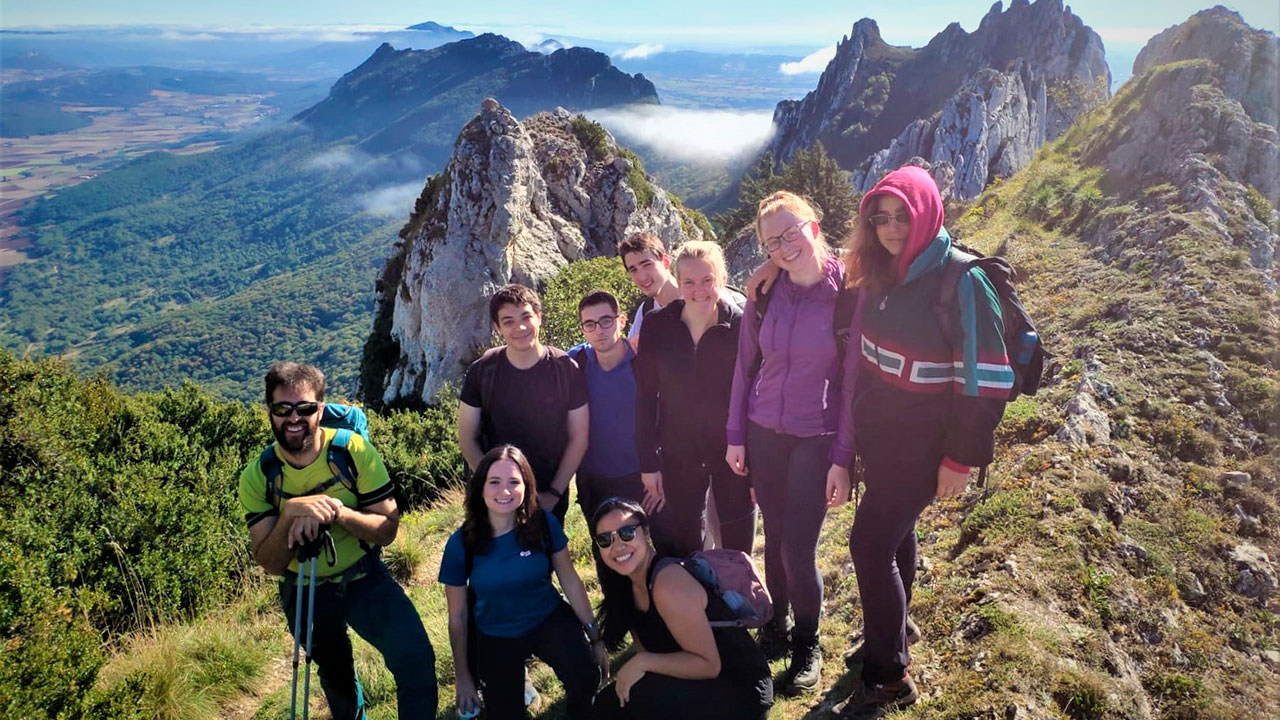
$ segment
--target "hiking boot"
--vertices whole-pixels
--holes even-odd
[[[908,646],[914,645],[920,641],[922,636],[919,628],[909,616],[906,620],[906,639]],[[865,642],[845,658],[846,666],[852,668],[859,666],[864,662],[865,652]]]
[[[816,690],[821,680],[821,668],[823,660],[818,635],[798,636],[793,634],[791,661],[783,677],[782,688],[784,693],[792,695],[800,694]]]
[[[914,682],[907,673],[900,681],[882,684],[870,684],[864,683],[844,702],[834,707],[836,720],[875,720],[890,712],[909,706],[919,698],[919,692]]]
[[[767,661],[774,661],[786,656],[790,649],[791,635],[790,628],[785,625],[785,620],[779,621],[776,617],[759,629],[756,636],[757,642]]]

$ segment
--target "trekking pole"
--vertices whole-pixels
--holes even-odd
[[[295,592],[296,599],[295,606],[294,638],[292,658],[292,673],[290,719],[296,718],[297,686],[298,675],[299,655],[302,637],[302,610],[304,575],[305,570],[303,562],[299,561],[298,565]],[[308,646],[307,652],[309,662],[310,647]]]
[[[308,600],[306,610],[304,691],[302,698],[303,720],[309,720],[309,691],[311,671],[317,562],[320,552],[326,552],[330,566],[335,562],[335,548],[327,525],[321,525],[316,538],[299,546],[297,552],[298,578],[296,592],[293,664],[290,715],[291,720],[296,718],[299,649],[303,642],[302,614],[303,604],[303,581],[309,567]]]

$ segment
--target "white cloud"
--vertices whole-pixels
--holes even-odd
[[[623,60],[629,60],[646,59],[651,56],[663,52],[664,48],[662,44],[640,44],[625,50],[619,51],[613,54]]]
[[[588,111],[585,115],[605,126],[621,143],[648,146],[666,158],[681,161],[704,162],[722,162],[757,150],[773,136],[772,111],[699,110],[652,105],[633,105],[624,107]]]
[[[355,198],[362,211],[385,217],[407,217],[413,210],[415,201],[421,193],[424,185],[424,181],[416,181],[401,184],[385,186],[362,194]]]
[[[782,63],[779,69],[784,75],[821,74],[836,53],[836,46],[832,45],[818,50],[798,61]]]
[[[215,41],[221,39],[219,36],[209,33],[189,33],[167,30],[161,33],[160,37],[167,40],[188,41]]]
[[[325,151],[306,160],[303,164],[304,169],[332,170],[347,168],[358,168],[363,167],[369,163],[371,158],[367,155],[351,148],[340,147]]]

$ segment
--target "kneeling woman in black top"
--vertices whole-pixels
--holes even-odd
[[[615,682],[596,696],[595,717],[599,719],[626,718],[641,720],[652,718],[701,720],[716,717],[748,720],[765,718],[773,702],[772,680],[766,660],[746,629],[735,627],[711,627],[708,616],[729,619],[732,612],[676,562],[658,562],[650,539],[647,514],[637,502],[617,497],[605,501],[593,515],[592,532],[604,566],[600,579],[604,597],[601,608],[601,634],[607,646],[618,649],[630,631],[639,651],[618,670]]]

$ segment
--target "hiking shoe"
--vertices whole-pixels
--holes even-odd
[[[907,673],[900,681],[883,684],[863,684],[846,701],[834,707],[836,720],[875,720],[890,712],[909,706],[919,698],[919,692],[914,682]]]
[[[791,662],[783,677],[782,689],[785,694],[796,695],[816,690],[821,680],[821,669],[823,658],[817,634],[805,637],[793,636]]]
[[[922,639],[921,633],[919,628],[909,616],[906,620],[906,639],[908,647],[917,643]],[[846,666],[852,668],[859,666],[863,663],[865,655],[865,642],[861,645],[845,658]]]
[[[790,649],[791,636],[790,628],[785,627],[784,621],[780,621],[775,617],[759,629],[756,636],[757,642],[767,661],[774,661],[786,656]]]

